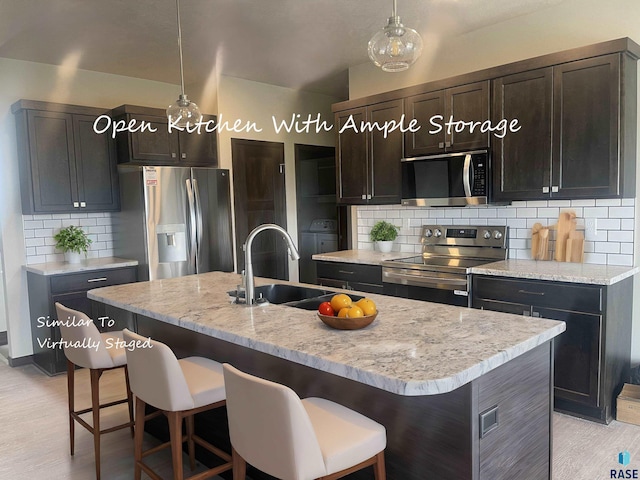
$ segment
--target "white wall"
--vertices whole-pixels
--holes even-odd
[[[0,161],[0,225],[4,250],[9,346],[11,358],[18,358],[32,353],[26,282],[26,276],[22,270],[26,257],[20,196],[15,122],[10,110],[11,104],[21,98],[111,108],[126,103],[158,107],[171,103],[179,92],[179,88],[173,85],[74,69],[73,64],[61,67],[0,58]]]
[[[237,119],[241,119],[244,125],[247,121],[254,122],[263,131],[259,133],[248,133],[222,132],[218,137],[220,167],[231,169],[232,163],[231,138],[236,138],[278,142],[284,143],[287,222],[287,229],[298,246],[297,232],[295,171],[295,154],[294,147],[295,143],[325,146],[335,146],[335,132],[307,133],[287,133],[283,130],[278,135],[273,127],[272,116],[279,120],[291,119],[292,114],[299,114],[306,119],[309,113],[314,117],[318,114],[331,125],[334,121],[330,105],[338,100],[329,96],[290,89],[231,77],[221,76],[218,81],[218,115],[232,123]],[[290,280],[297,281],[298,277],[297,263],[289,262]]]

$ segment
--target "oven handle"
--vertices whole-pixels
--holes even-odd
[[[466,198],[467,197],[471,197],[471,186],[470,184],[471,180],[471,176],[473,172],[472,158],[471,154],[467,154],[465,157],[463,169],[463,185]]]
[[[450,290],[458,290],[460,286],[466,291],[468,283],[466,279],[456,279],[437,277],[430,277],[422,275],[410,275],[385,271],[383,274],[383,282],[389,283],[429,287]]]

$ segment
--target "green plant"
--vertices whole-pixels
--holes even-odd
[[[69,226],[64,228],[63,228],[57,233],[53,237],[56,242],[55,247],[65,252],[70,251],[80,253],[84,252],[86,256],[89,245],[93,242],[81,228],[73,226]]]
[[[370,237],[372,241],[391,241],[395,240],[397,236],[400,228],[386,221],[378,221],[372,228],[370,232]]]

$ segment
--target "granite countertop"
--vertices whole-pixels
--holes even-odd
[[[410,300],[371,294],[365,294],[377,303],[379,315],[372,324],[362,330],[346,331],[330,329],[319,320],[315,312],[281,305],[247,306],[233,304],[227,293],[240,283],[240,276],[232,273],[211,272],[178,278],[100,288],[88,291],[89,298],[155,319],[382,389],[397,394],[410,396],[446,393],[459,387],[562,333],[565,329],[564,322]],[[271,279],[256,278],[256,285],[274,283]]]
[[[93,258],[85,259],[80,263],[75,264],[63,262],[52,262],[37,264],[24,265],[23,268],[27,271],[42,275],[51,275],[66,274],[87,271],[118,268],[138,265],[138,261],[125,259],[114,257],[106,257],[102,258]]]
[[[634,275],[640,271],[640,267],[631,267],[548,261],[522,260],[505,260],[471,268],[471,273],[476,274],[526,279],[545,280],[584,284],[611,285]]]
[[[378,251],[366,250],[343,250],[345,251],[340,251],[325,253],[315,254],[311,257],[314,260],[360,264],[379,265],[383,261],[412,257],[418,254],[413,253],[403,252],[396,252],[382,253]]]

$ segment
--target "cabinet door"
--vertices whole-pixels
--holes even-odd
[[[369,135],[368,163],[370,187],[368,192],[370,204],[386,204],[401,203],[401,159],[403,155],[403,135],[399,128],[384,137],[384,132],[373,129]],[[367,107],[367,120],[373,124],[383,125],[387,122],[399,122],[403,113],[403,100],[394,100]]]
[[[29,110],[27,114],[29,154],[31,170],[31,181],[33,200],[33,213],[69,212],[74,210],[74,202],[78,202],[78,196],[76,162],[73,144],[73,128],[72,115],[65,113]]]
[[[80,211],[107,211],[119,209],[119,197],[117,168],[113,141],[109,135],[96,134],[93,129],[94,116],[73,115],[74,142],[80,207]]]
[[[475,122],[484,122],[489,120],[489,80],[445,90],[445,122],[449,121],[452,116],[454,121]],[[447,135],[445,145],[448,151],[457,151],[470,150],[489,147],[489,132],[481,133],[479,126],[472,130],[468,126],[458,132],[452,126],[451,135]]]
[[[367,135],[362,132],[357,133],[351,128],[346,128],[343,133],[338,133],[337,148],[336,152],[337,160],[337,188],[338,192],[337,199],[339,203],[352,204],[367,204]],[[345,124],[350,125],[354,123],[360,128],[360,124],[366,120],[366,109],[362,107],[336,113],[335,123],[338,127],[339,132]]]
[[[156,132],[151,132],[147,130],[141,132],[127,133],[118,137],[118,142],[124,141],[130,143],[129,154],[123,161],[137,162],[149,165],[169,165],[178,163],[179,152],[178,137],[177,132],[168,133],[168,122],[166,118],[162,117],[139,115],[128,115],[125,116],[127,121],[134,117],[138,122],[146,121]],[[119,157],[119,161],[122,163],[123,159]]]
[[[600,352],[602,329],[602,316],[568,311],[534,307],[534,313],[539,313],[540,317],[566,322],[566,331],[554,339],[554,376],[555,396],[590,406],[599,406],[600,400],[599,396]]]
[[[445,131],[443,123],[448,120],[445,116],[445,95],[443,90],[412,96],[405,99],[405,110],[407,117],[407,123],[414,119],[416,119],[420,128],[417,132],[406,132],[404,138],[405,156],[411,157],[443,152],[445,147]],[[430,134],[429,131],[435,128],[431,122],[431,118],[439,115],[441,118],[434,119],[437,125],[443,126],[442,130],[435,134]]]
[[[502,138],[493,138],[493,201],[504,201],[548,198],[551,184],[551,151],[553,71],[550,67],[499,78],[493,81],[493,99],[492,118],[494,126],[503,119],[510,121],[517,119],[522,130],[516,132],[509,132]],[[543,194],[543,187],[547,187],[547,192]]]
[[[620,58],[618,53],[569,63],[554,67],[554,118],[552,178],[552,187],[557,187],[557,193],[552,192],[553,198],[592,198],[617,196],[621,194],[619,172],[620,78]]]
[[[185,131],[178,132],[180,151],[179,164],[186,166],[197,166],[218,167],[217,146],[217,132],[207,133],[203,128],[201,133],[189,133]],[[216,121],[216,117],[204,115],[202,121]]]

